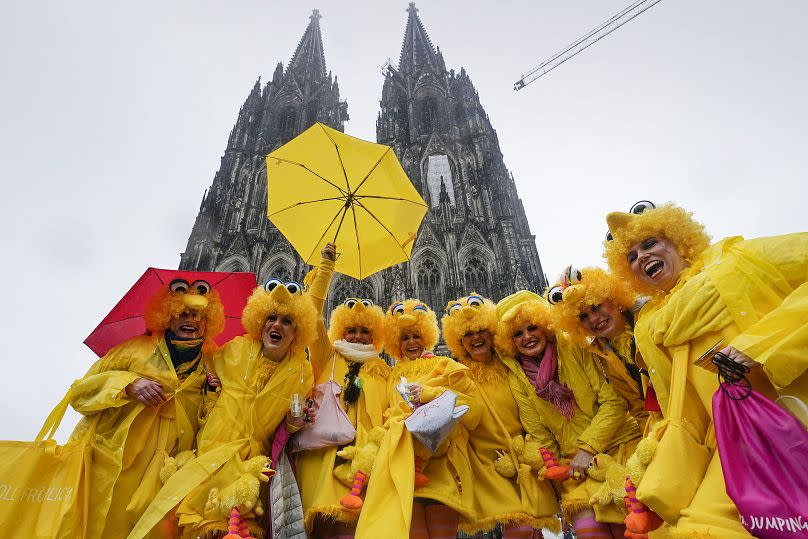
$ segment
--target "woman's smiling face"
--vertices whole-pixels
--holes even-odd
[[[624,315],[616,305],[611,300],[606,300],[598,305],[584,305],[581,309],[579,316],[579,320],[584,329],[595,337],[610,338],[616,337],[624,331],[628,321]]]
[[[536,324],[528,323],[514,329],[512,336],[512,340],[514,345],[519,353],[525,356],[537,358],[543,353],[546,347],[548,339],[543,329]]]
[[[400,336],[400,350],[401,356],[410,359],[416,359],[422,356],[425,349],[425,345],[424,340],[418,332],[413,330],[402,330]]]
[[[474,361],[486,362],[493,358],[492,347],[492,338],[491,333],[487,330],[472,332],[467,332],[461,339],[464,348]]]

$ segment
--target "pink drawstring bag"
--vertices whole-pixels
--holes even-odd
[[[712,400],[716,439],[727,492],[739,511],[742,522],[749,533],[761,539],[794,539],[808,537],[808,432],[798,420],[782,408],[750,387],[722,381]]]
[[[356,435],[356,430],[340,404],[338,395],[342,392],[342,388],[334,379],[335,357],[329,381],[314,387],[313,395],[317,409],[317,414],[314,423],[307,424],[299,431],[292,436],[290,443],[292,452],[335,446],[345,445],[353,441]]]

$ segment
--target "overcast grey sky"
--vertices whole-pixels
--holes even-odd
[[[0,24],[0,130],[2,262],[0,273],[3,384],[0,393],[0,439],[32,438],[54,404],[95,359],[82,341],[147,266],[176,268],[205,189],[210,185],[240,107],[259,75],[266,81],[279,61],[288,62],[314,8],[320,9],[327,66],[339,79],[342,97],[349,102],[347,133],[374,141],[382,79],[379,68],[388,57],[397,62],[406,21],[406,1],[373,0],[112,2],[4,2]],[[673,200],[692,210],[716,238],[733,234],[758,236],[808,230],[806,166],[808,111],[808,46],[803,36],[808,7],[806,1],[666,0],[523,91],[514,93],[511,85],[523,73],[627,5],[630,0],[513,1],[423,0],[416,6],[434,45],[440,46],[448,68],[465,66],[498,133],[505,162],[515,176],[547,275],[552,279],[567,264],[598,264],[607,211],[627,209],[636,199]],[[64,440],[77,417],[70,413],[58,438]]]

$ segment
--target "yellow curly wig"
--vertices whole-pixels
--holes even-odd
[[[553,307],[555,327],[559,331],[563,331],[575,342],[580,346],[586,345],[592,336],[580,323],[579,316],[584,306],[592,306],[599,305],[608,299],[621,310],[631,310],[637,299],[637,294],[626,282],[615,275],[603,269],[595,267],[589,267],[581,270],[582,277],[580,283],[569,286],[564,292],[562,301]]]
[[[551,307],[548,302],[541,297],[527,291],[521,291],[502,299],[498,305],[498,312],[499,318],[496,335],[494,340],[496,348],[506,355],[516,358],[517,352],[512,337],[516,329],[525,325],[534,324],[542,328],[549,340],[554,340],[555,325]]]
[[[248,300],[242,314],[242,324],[250,337],[257,340],[261,340],[263,327],[268,317],[272,314],[291,316],[295,324],[296,334],[291,346],[291,350],[293,354],[301,352],[315,340],[317,328],[318,312],[308,294],[290,294],[284,286],[276,286],[271,292],[267,292],[263,286],[255,288]]]
[[[464,297],[448,302],[447,309],[451,304],[458,303],[463,307],[445,315],[441,319],[444,338],[448,347],[455,358],[462,359],[469,357],[462,343],[462,337],[468,332],[487,330],[494,338],[497,330],[497,317],[495,304],[484,297],[482,305],[475,307],[468,305],[468,298],[474,296],[480,296],[474,293],[469,296]]]
[[[384,317],[384,348],[387,354],[397,360],[402,360],[400,341],[402,329],[415,329],[422,337],[426,350],[433,350],[438,341],[439,332],[436,314],[420,300],[414,299],[407,299],[402,302],[396,302],[392,305],[403,303],[404,310],[403,314],[393,314],[389,308]],[[413,310],[418,305],[424,306],[427,310]]]
[[[618,213],[609,214],[607,219],[613,239],[604,242],[604,254],[610,269],[617,277],[626,281],[638,294],[657,295],[665,292],[640,281],[634,274],[627,259],[627,255],[632,245],[650,237],[661,237],[671,241],[681,256],[690,264],[710,245],[710,236],[706,234],[703,226],[692,218],[692,213],[670,202],[652,209],[648,209],[639,215]]]
[[[178,316],[184,311],[188,309],[184,302],[184,294],[197,295],[197,291],[179,292],[172,292],[167,285],[158,290],[149,301],[144,316],[146,326],[152,335],[162,335],[169,327],[172,318]],[[217,348],[214,340],[224,330],[225,324],[224,308],[219,293],[213,288],[204,296],[207,300],[207,305],[200,313],[205,317],[206,323],[203,348],[206,353]]]
[[[332,342],[343,339],[347,329],[351,327],[365,327],[369,329],[373,338],[373,345],[379,353],[384,345],[384,313],[378,305],[372,305],[367,307],[358,301],[351,308],[344,304],[338,305],[331,313],[329,323],[328,335]]]

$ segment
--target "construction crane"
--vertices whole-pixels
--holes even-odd
[[[569,45],[523,75],[519,80],[514,83],[514,90],[518,91],[594,44],[628,22],[660,2],[662,0],[638,0]]]

